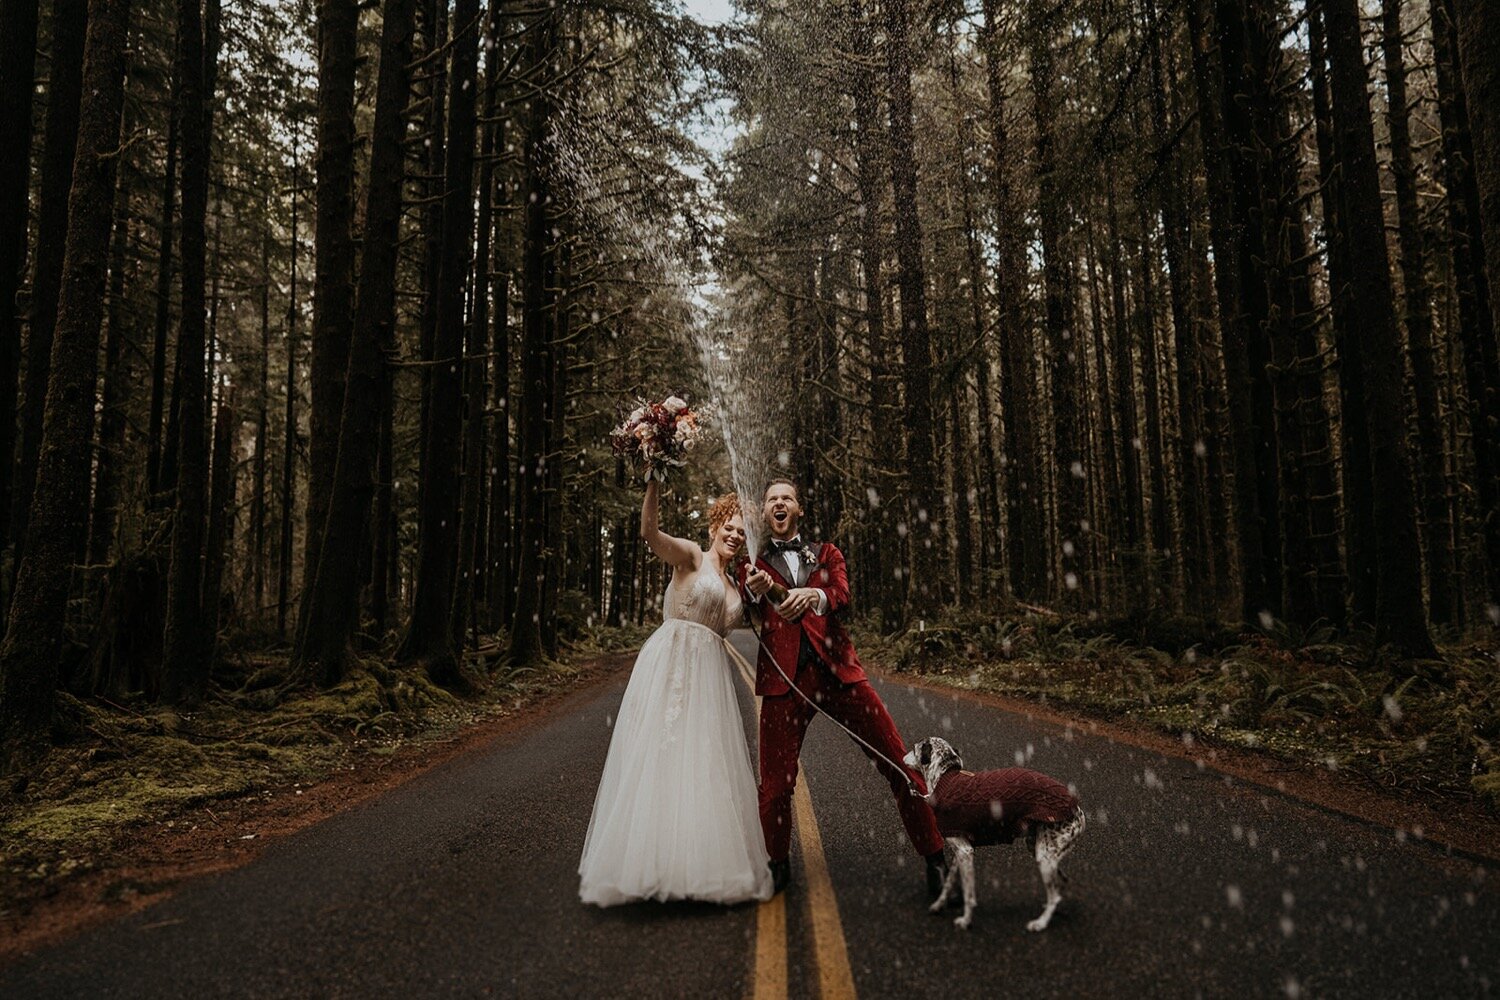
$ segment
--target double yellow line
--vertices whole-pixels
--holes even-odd
[[[856,995],[843,929],[805,774],[800,772],[793,796],[794,830],[802,852],[808,920],[812,930],[813,962],[818,974],[818,995],[823,1000],[853,1000]],[[757,926],[754,954],[754,974],[749,993],[751,1000],[785,1000],[788,994],[787,892],[779,893],[759,905],[756,916]],[[734,656],[741,675],[753,692],[754,680],[742,658]],[[761,710],[757,701],[757,722]]]

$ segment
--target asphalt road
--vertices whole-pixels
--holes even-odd
[[[1500,889],[1477,863],[1225,778],[1214,771],[963,700],[888,683],[879,686],[907,741],[940,734],[958,746],[970,768],[1012,765],[1018,757],[1077,786],[1090,822],[1067,864],[1069,891],[1048,932],[1034,936],[1023,929],[1043,901],[1034,866],[1017,847],[983,849],[978,854],[979,908],[968,932],[925,912],[921,866],[906,844],[885,786],[847,736],[815,721],[802,756],[823,862],[810,864],[802,836],[786,901],[784,945],[755,906],[637,905],[602,911],[578,904],[576,867],[624,678],[543,724],[438,767],[378,799],[278,842],[249,867],[192,882],[161,903],[0,969],[0,997],[567,997],[772,997],[755,958],[784,953],[788,996],[812,998],[843,951],[856,994],[866,997],[1286,996],[1459,997],[1500,993]],[[844,949],[812,946],[819,905],[834,909]],[[818,905],[808,876],[827,865],[833,897]],[[753,740],[754,699],[742,691],[747,734]]]

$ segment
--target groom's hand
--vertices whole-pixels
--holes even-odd
[[[795,588],[790,591],[787,597],[779,607],[778,612],[783,619],[789,622],[795,623],[808,612],[816,608],[820,596],[819,591],[813,588]]]
[[[746,588],[756,598],[762,598],[772,585],[773,581],[769,574],[753,566],[748,570],[745,582]]]

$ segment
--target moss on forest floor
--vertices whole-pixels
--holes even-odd
[[[61,696],[58,729],[66,738],[0,798],[0,860],[9,879],[51,880],[73,868],[88,868],[92,854],[137,826],[166,821],[196,807],[263,794],[274,788],[304,789],[337,772],[446,739],[478,721],[513,714],[555,692],[566,690],[597,673],[591,664],[629,635],[585,636],[556,663],[488,674],[483,693],[463,699],[433,684],[421,670],[397,670],[373,659],[358,664],[341,684],[326,690],[303,688],[277,693],[287,665],[284,653],[231,653],[206,702],[196,709],[180,711],[136,699],[119,702]]]
[[[1443,645],[1441,660],[1405,661],[1360,636],[1338,636],[1331,630],[1278,627],[1245,633],[1194,620],[1150,618],[1095,620],[1029,612],[1007,617],[955,614],[887,637],[866,633],[859,638],[862,655],[895,670],[922,674],[925,680],[953,687],[1021,697],[1102,717],[1145,723],[1168,733],[1262,751],[1287,761],[1351,774],[1382,789],[1432,794],[1500,811],[1500,664],[1496,642]]]

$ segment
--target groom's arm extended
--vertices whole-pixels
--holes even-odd
[[[825,599],[816,610],[819,615],[829,615],[837,613],[848,607],[850,603],[850,595],[845,557],[837,547],[830,543],[827,547],[825,562],[818,576],[818,589]]]

